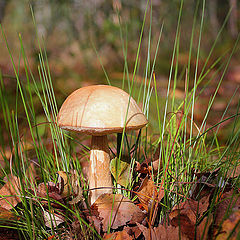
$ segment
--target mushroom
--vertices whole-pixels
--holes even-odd
[[[126,92],[119,88],[107,85],[94,85],[81,88],[73,92],[64,102],[58,114],[57,119],[58,124],[61,128],[87,134],[92,136],[91,142],[89,176],[89,186],[90,190],[89,199],[91,205],[102,193],[112,193],[112,182],[110,170],[110,159],[107,135],[113,133],[122,133],[125,125],[125,130],[136,130],[145,126],[148,122],[145,116],[133,98],[130,97]]]

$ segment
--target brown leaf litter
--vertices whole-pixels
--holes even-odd
[[[201,237],[202,232],[199,231],[199,227],[197,226],[196,225],[197,221],[202,217],[203,213],[207,211],[209,204],[209,196],[207,196],[202,198],[199,202],[191,199],[186,200],[186,201],[181,203],[173,208],[173,209],[169,215],[170,222],[172,226],[181,228],[181,232],[189,239],[200,239]]]
[[[102,232],[107,232],[108,228],[115,229],[119,228],[120,226],[124,226],[128,223],[129,224],[138,222],[141,223],[145,217],[145,214],[141,211],[139,207],[134,204],[131,200],[119,194],[104,194],[99,197],[91,207],[91,211],[95,218],[90,218],[93,222],[99,224],[99,220]]]
[[[20,194],[20,181],[18,177],[12,175],[8,175],[10,176],[4,178],[5,182],[5,184],[0,190],[0,207],[4,208],[8,210],[9,210],[16,206],[21,200],[19,196]]]
[[[178,240],[180,235],[182,240],[187,240],[188,238],[180,233],[180,231],[179,227],[169,226],[171,225],[167,226],[160,225],[156,227],[152,228],[148,228],[140,224],[137,224],[139,228],[142,232],[145,238],[145,240]]]

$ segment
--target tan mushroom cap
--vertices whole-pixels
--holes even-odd
[[[57,119],[58,125],[62,128],[92,135],[103,135],[113,133],[122,132],[124,127],[129,100],[129,96],[126,92],[119,88],[107,85],[94,85],[81,88],[73,92],[64,102],[59,112]],[[127,116],[126,127],[126,131],[139,129],[145,126],[148,122],[145,116],[133,98],[130,98],[130,102]]]

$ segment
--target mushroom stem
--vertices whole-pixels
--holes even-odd
[[[110,158],[108,144],[107,137],[108,136],[105,135],[101,136],[92,136],[91,146],[90,157],[89,180],[89,184],[90,192],[89,198],[90,204],[93,204],[100,195],[104,193],[112,193],[112,182],[110,170]],[[99,188],[101,187],[105,187],[102,189],[96,189],[96,190],[93,188]],[[109,189],[105,188],[109,186]]]

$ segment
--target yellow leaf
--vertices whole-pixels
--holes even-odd
[[[130,164],[126,162],[122,161],[117,158],[115,158],[111,160],[110,165],[110,170],[113,176],[117,183],[125,187],[127,187],[129,183],[130,179],[130,172],[131,174]]]

